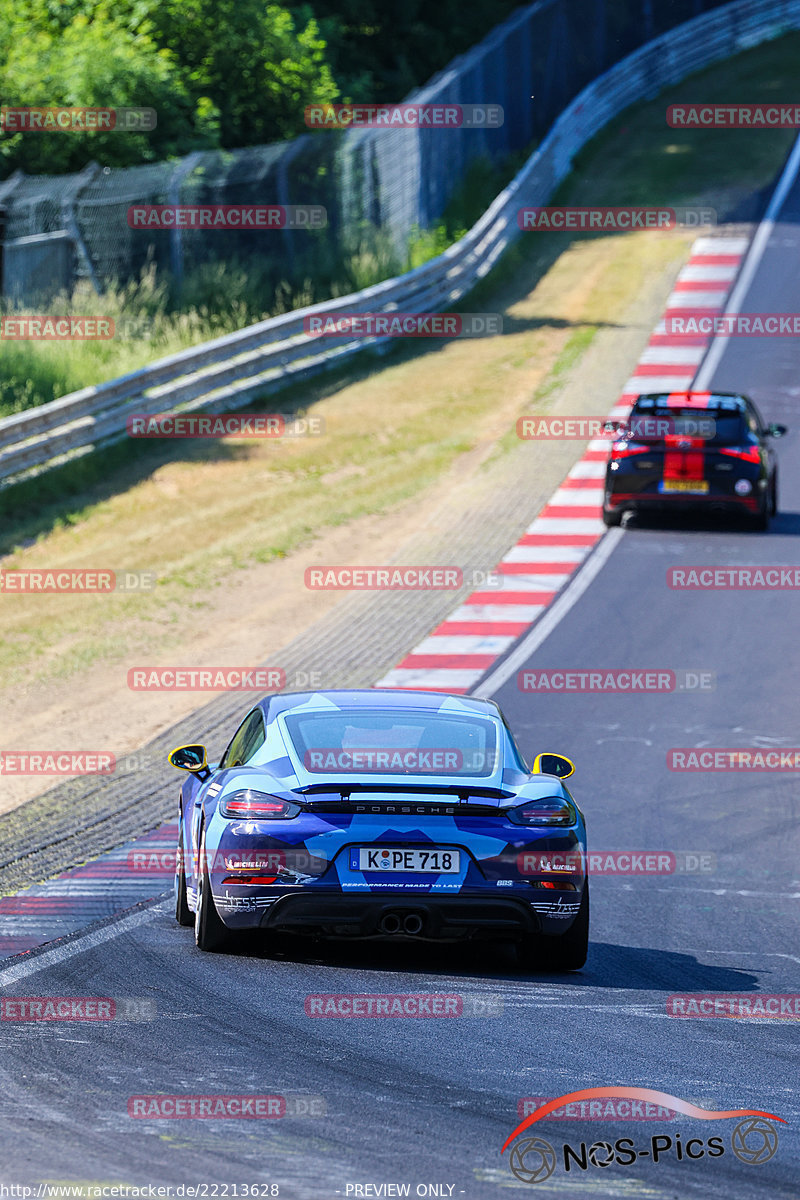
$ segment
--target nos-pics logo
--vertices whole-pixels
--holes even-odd
[[[564,1141],[559,1152],[548,1140],[537,1135],[521,1138],[514,1145],[509,1158],[509,1166],[516,1178],[525,1183],[540,1183],[550,1178],[560,1165],[568,1173],[612,1166],[630,1166],[642,1159],[657,1163],[667,1159],[683,1163],[721,1157],[726,1153],[725,1139],[720,1136],[686,1138],[677,1131],[674,1135],[658,1134],[638,1142],[626,1136],[613,1141],[599,1140],[591,1144],[580,1142],[576,1147]],[[606,1097],[622,1098],[653,1103],[694,1119],[715,1121],[740,1118],[730,1135],[730,1151],[747,1166],[763,1165],[773,1157],[778,1148],[778,1133],[772,1121],[784,1123],[784,1119],[766,1111],[745,1109],[712,1111],[658,1090],[634,1087],[611,1086],[585,1089],[565,1094],[543,1104],[521,1122],[504,1143],[501,1153],[533,1124],[558,1109],[575,1102]]]

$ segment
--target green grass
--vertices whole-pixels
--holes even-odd
[[[588,325],[576,330],[571,335],[564,349],[559,356],[546,381],[537,392],[534,398],[534,404],[541,403],[551,395],[563,381],[565,377],[577,363],[593,341],[599,328],[594,325]]]
[[[569,337],[543,382],[535,391],[530,400],[530,411],[543,411],[542,407],[550,397],[558,388],[592,343],[599,329],[598,325],[585,325],[574,330]],[[518,444],[517,428],[511,428],[498,441],[490,462],[514,449]]]
[[[800,51],[800,33],[792,33],[742,53],[687,78],[659,95],[653,102],[634,105],[609,124],[575,157],[572,175],[559,190],[552,203],[634,204],[688,203],[732,187],[755,191],[771,183],[797,135],[794,130],[688,130],[668,128],[665,109],[671,104],[744,102],[761,103],[796,102]]]

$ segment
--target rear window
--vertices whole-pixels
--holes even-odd
[[[626,431],[629,436],[640,442],[661,442],[667,437],[676,437],[700,439],[708,445],[738,444],[748,439],[748,425],[744,409],[732,405],[728,407],[703,409],[676,406],[650,407],[635,407],[630,414]]]
[[[470,715],[422,713],[411,710],[386,711],[360,710],[343,712],[289,713],[284,720],[293,747],[304,768],[312,774],[383,775],[411,776],[486,777],[494,773],[498,756],[497,727],[493,721]]]

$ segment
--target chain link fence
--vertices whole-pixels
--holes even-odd
[[[113,170],[94,163],[77,175],[28,177],[19,172],[0,184],[0,229],[5,220],[2,294],[28,304],[42,288],[42,245],[22,242],[34,235],[70,236],[73,254],[53,253],[50,292],[68,289],[80,278],[89,279],[98,291],[136,279],[147,263],[178,285],[207,264],[240,262],[274,283],[323,277],[370,239],[381,238],[402,260],[413,232],[433,227],[475,162],[498,163],[542,138],[576,93],[618,61],[654,37],[721,4],[724,0],[539,0],[515,13],[468,53],[460,57],[406,101],[425,104],[499,104],[505,115],[499,128],[431,128],[320,130],[283,143],[226,152],[200,152],[169,162]],[[126,216],[131,205],[201,204],[322,205],[328,220],[324,230],[222,231],[130,229]]]

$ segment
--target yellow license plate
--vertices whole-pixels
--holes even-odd
[[[706,494],[709,490],[709,485],[708,481],[702,480],[663,480],[660,485],[660,490],[665,493],[677,493]]]

